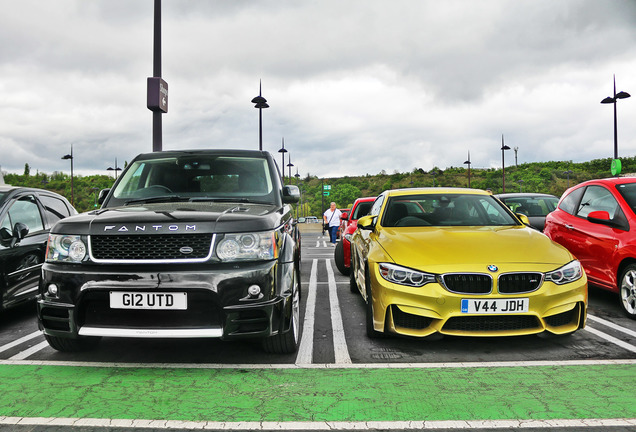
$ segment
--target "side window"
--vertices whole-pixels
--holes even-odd
[[[33,233],[44,229],[41,214],[33,196],[29,196],[21,198],[14,203],[12,205],[8,212],[8,217],[10,220],[11,232],[14,225],[19,222],[26,224],[29,229],[29,233]],[[3,227],[5,222],[3,220]]]
[[[379,213],[385,198],[385,197],[386,196],[382,195],[375,200],[368,214],[377,216]]]
[[[618,203],[608,190],[600,186],[589,186],[586,190],[582,198],[576,215],[583,218],[587,217],[590,212],[597,211],[608,211],[610,218],[614,218],[618,207]]]
[[[582,195],[586,188],[578,188],[565,197],[561,202],[559,206],[560,209],[572,215],[575,215]]]
[[[59,220],[64,218],[70,216],[71,212],[63,200],[55,197],[44,195],[40,195],[39,198],[45,209],[49,223],[52,225]]]

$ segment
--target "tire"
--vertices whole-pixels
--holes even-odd
[[[297,351],[300,341],[300,272],[296,269],[295,274],[294,286],[292,294],[287,302],[285,314],[288,319],[286,323],[287,330],[286,331],[264,339],[262,343],[265,352],[279,354],[291,354]]]
[[[352,251],[350,263],[351,264],[349,274],[349,284],[350,292],[356,294],[354,293],[359,293],[359,291],[356,280],[355,275],[356,273],[354,265],[355,265],[353,253],[353,251]]]
[[[49,345],[56,350],[62,352],[76,352],[87,351],[95,348],[99,343],[101,339],[100,337],[81,337],[76,339],[52,336],[45,334],[45,338]]]
[[[629,264],[624,270],[621,275],[619,282],[619,295],[622,307],[625,314],[632,319],[636,319],[636,264]]]
[[[343,240],[336,242],[334,254],[334,259],[336,266],[341,274],[347,276],[350,272],[350,268],[345,267],[344,260],[344,253]]]

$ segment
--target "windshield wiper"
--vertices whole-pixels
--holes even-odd
[[[167,195],[165,196],[159,196],[143,198],[139,198],[130,200],[127,200],[124,204],[124,206],[131,204],[140,203],[167,202],[187,201],[191,198],[173,195]]]
[[[259,201],[246,198],[222,198],[200,197],[193,197],[188,200],[194,202],[217,202],[238,203],[261,204],[269,205],[273,205],[273,202],[263,201]]]

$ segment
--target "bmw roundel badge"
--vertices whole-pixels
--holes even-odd
[[[498,271],[498,267],[495,265],[488,265],[488,267],[487,267],[490,272],[496,272]]]

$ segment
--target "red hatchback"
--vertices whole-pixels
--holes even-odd
[[[589,283],[608,290],[619,293],[622,307],[630,318],[636,319],[636,178],[627,178],[623,177],[587,181],[568,189],[560,199],[557,209],[547,216],[544,233],[551,239],[567,248],[582,264],[586,272]]]
[[[373,203],[375,197],[358,198],[351,207],[351,211],[342,215],[341,220],[340,231],[342,234],[336,245],[334,253],[334,260],[339,271],[344,275],[348,275],[350,268],[350,238],[357,227],[357,219],[367,214]]]

